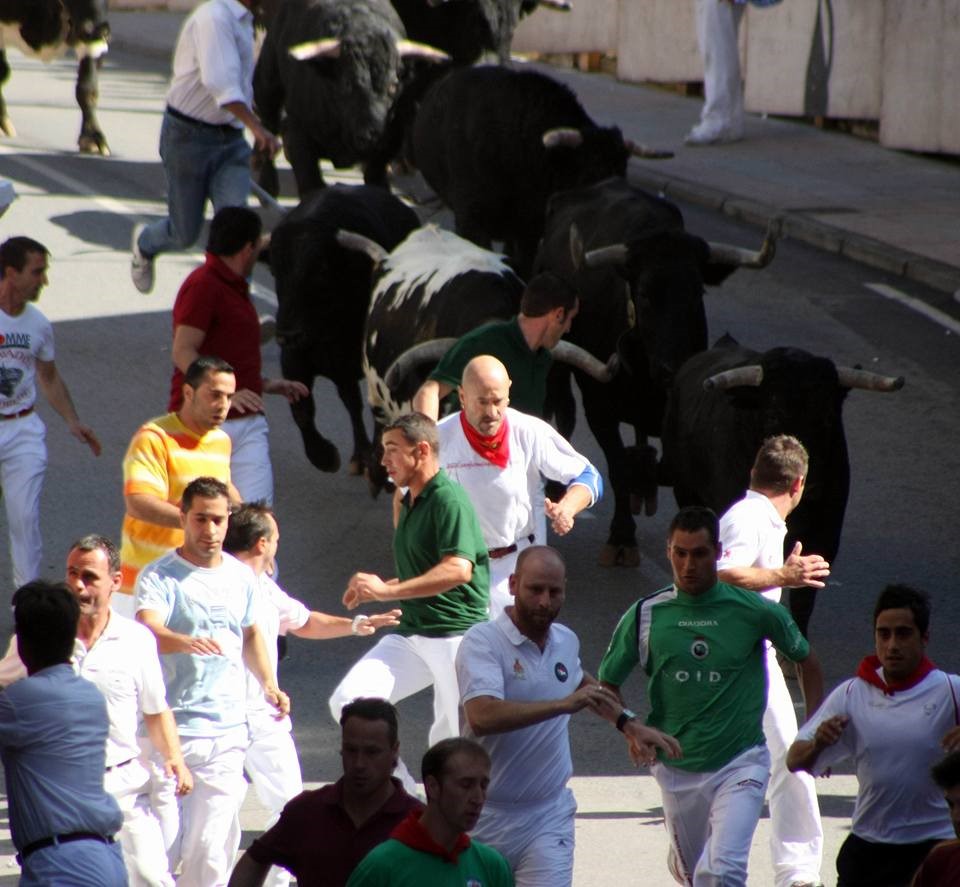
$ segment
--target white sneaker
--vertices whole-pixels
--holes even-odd
[[[146,225],[138,224],[133,228],[131,247],[132,256],[131,261],[131,279],[139,292],[146,294],[152,291],[154,284],[154,258],[145,256],[141,251],[138,244],[139,237]]]
[[[702,122],[694,126],[685,138],[685,145],[697,147],[738,141],[743,138],[742,127],[724,126],[713,123],[706,124]]]

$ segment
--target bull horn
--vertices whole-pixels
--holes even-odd
[[[906,381],[903,376],[896,377],[886,376],[869,371],[851,367],[837,366],[838,381],[841,386],[852,389],[857,389],[881,392],[891,392],[900,390]]]
[[[675,157],[674,152],[669,150],[652,148],[641,143],[637,143],[629,139],[624,139],[624,145],[631,155],[639,158],[650,159],[667,159]]]
[[[389,254],[381,245],[361,234],[343,229],[338,229],[335,236],[337,243],[345,249],[365,253],[373,262],[376,267],[386,259]]]
[[[568,236],[571,264],[574,271],[579,271],[583,267],[584,261],[584,251],[582,237],[576,223],[571,223]]]
[[[567,12],[571,11],[573,7],[569,0],[539,0],[539,5],[556,11]]]
[[[259,203],[262,208],[274,210],[283,216],[289,211],[280,202],[255,181],[251,180],[250,185],[251,191]]]
[[[339,58],[341,53],[341,40],[337,38],[323,38],[315,40],[308,41],[291,46],[288,50],[289,55],[299,61],[306,61],[321,58]]]
[[[776,254],[776,243],[780,233],[781,226],[779,219],[774,219],[768,225],[764,240],[759,251],[752,251],[728,244],[715,242],[708,242],[709,252],[709,262],[714,263],[725,263],[753,269],[761,269],[770,264]]]
[[[735,387],[746,386],[758,387],[763,381],[763,367],[759,365],[748,365],[717,373],[705,379],[702,386],[704,391],[725,390]]]
[[[612,265],[619,266],[626,264],[629,253],[628,247],[621,243],[588,251],[583,257],[585,266],[593,269]]]
[[[383,378],[389,390],[394,390],[397,385],[416,365],[432,362],[438,362],[455,343],[458,339],[451,337],[425,341],[413,346],[405,351],[390,365]]]
[[[550,149],[558,147],[565,147],[576,148],[581,146],[583,142],[583,136],[579,129],[565,127],[549,129],[542,136],[542,142],[545,148]]]
[[[395,46],[402,57],[416,57],[425,59],[431,61],[441,62],[450,60],[450,55],[437,48],[425,43],[404,39],[398,39]]]
[[[606,364],[584,349],[570,342],[561,340],[552,350],[552,355],[555,361],[566,363],[582,371],[597,381],[603,383],[610,382],[619,368],[619,359],[615,353]]]

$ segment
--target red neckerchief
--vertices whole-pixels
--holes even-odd
[[[466,419],[465,413],[460,411],[460,423],[466,438],[472,449],[482,457],[502,469],[507,466],[509,458],[508,422],[505,415],[499,429],[494,435],[486,436],[481,435]]]
[[[471,841],[468,835],[464,833],[460,834],[454,847],[449,852],[433,839],[420,821],[422,811],[412,811],[393,830],[390,837],[416,850],[440,857],[449,863],[456,864],[458,856],[470,846]]]
[[[878,688],[888,695],[907,690],[917,685],[932,671],[936,668],[935,664],[924,655],[913,674],[901,681],[887,683],[882,676],[882,667],[879,658],[875,655],[869,655],[862,660],[858,668],[857,677]]]

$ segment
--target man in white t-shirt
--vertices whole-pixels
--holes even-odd
[[[37,388],[66,423],[71,433],[98,457],[102,448],[93,430],[80,422],[66,383],[59,374],[54,358],[54,342],[51,324],[34,305],[47,281],[48,251],[44,245],[28,237],[11,237],[0,246],[0,488],[6,512],[13,569],[13,587],[18,587],[37,577],[42,555],[39,508],[47,456],[44,424],[34,410]]]
[[[519,553],[531,544],[546,544],[545,514],[557,535],[566,535],[573,527],[576,514],[595,503],[602,496],[602,482],[598,471],[546,422],[508,407],[511,381],[504,365],[495,357],[484,355],[472,359],[465,367],[459,392],[461,411],[438,422],[441,464],[448,475],[466,489],[477,514],[490,557],[490,614],[493,619],[511,602],[508,583]],[[557,503],[543,498],[542,476],[569,485],[563,496]]]
[[[494,847],[509,860],[518,887],[561,887],[572,884],[576,800],[567,785],[572,773],[568,728],[570,715],[587,708],[615,723],[624,709],[615,694],[604,688],[581,668],[578,637],[568,628],[555,622],[565,598],[566,571],[563,559],[554,548],[534,545],[521,552],[509,582],[514,603],[492,621],[469,628],[459,649],[456,662],[467,736],[474,738],[491,754],[492,770],[484,809],[472,837]],[[657,731],[636,725],[654,744],[679,753],[679,746]]]
[[[859,785],[850,831],[837,857],[838,887],[905,887],[928,852],[939,842],[954,836],[950,813],[941,791],[932,778],[931,767],[946,753],[960,751],[960,676],[942,672],[925,656],[929,635],[930,605],[925,593],[904,585],[889,585],[881,592],[873,612],[876,655],[864,657],[854,678],[847,679],[832,691],[813,717],[802,726],[787,755],[787,765],[792,771],[803,770],[815,775],[829,775],[832,765],[852,757]]]
[[[766,439],[758,452],[751,472],[750,488],[743,499],[731,506],[720,520],[721,556],[717,566],[720,581],[760,593],[779,604],[783,585],[823,588],[830,566],[820,555],[803,555],[799,541],[786,561],[783,556],[787,516],[798,506],[803,494],[809,462],[807,451],[794,436],[780,435]],[[797,734],[797,722],[792,698],[787,687],[773,647],[767,642],[768,699],[762,725],[771,756],[771,776],[768,789],[771,824],[770,849],[776,887],[819,883],[822,858],[823,834],[815,785],[809,774],[791,774],[785,767],[785,752]]]
[[[263,501],[244,504],[230,516],[223,549],[250,568],[258,579],[255,621],[263,637],[273,676],[277,678],[277,637],[290,633],[301,638],[322,640],[353,635],[370,636],[379,628],[398,624],[400,609],[370,616],[359,615],[351,619],[308,610],[303,603],[286,594],[269,575],[275,571],[275,559],[280,537],[278,525],[270,506]],[[270,813],[267,829],[277,821],[286,803],[303,791],[302,777],[296,749],[291,734],[292,726],[289,716],[277,720],[275,710],[267,704],[261,687],[248,671],[247,678],[247,720],[249,737],[244,766],[261,802]],[[274,865],[263,883],[276,887],[289,884],[290,872]]]
[[[201,476],[185,488],[180,505],[185,543],[142,569],[136,584],[136,617],[154,633],[162,659],[166,687],[180,737],[184,759],[195,777],[194,791],[180,798],[180,827],[177,844],[171,851],[171,869],[183,862],[177,887],[203,887],[226,882],[239,843],[238,812],[246,790],[242,767],[247,744],[246,707],[246,668],[251,671],[263,689],[263,696],[282,718],[289,712],[289,698],[278,688],[255,616],[257,579],[249,568],[221,550],[229,513],[228,487],[219,480]]]

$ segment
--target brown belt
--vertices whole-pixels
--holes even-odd
[[[0,414],[0,421],[12,420],[26,416],[34,412],[34,407],[30,406],[18,412],[9,414]]]
[[[517,551],[519,542],[515,542],[509,546],[497,548],[488,549],[488,554],[490,559],[499,559],[504,557]],[[524,539],[519,541],[526,541],[530,543],[534,541],[535,535],[531,534]]]

